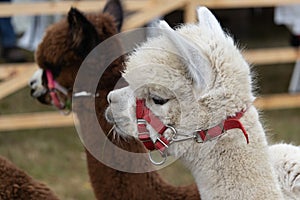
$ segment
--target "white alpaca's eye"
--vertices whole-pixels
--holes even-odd
[[[162,105],[168,102],[169,100],[170,99],[166,99],[156,96],[152,96],[152,99],[154,103],[158,105]]]

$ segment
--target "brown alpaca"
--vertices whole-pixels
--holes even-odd
[[[59,200],[58,198],[45,184],[38,182],[31,177],[23,171],[19,169],[12,163],[5,158],[0,156],[0,200],[10,200],[14,199],[21,200]]]
[[[45,70],[49,70],[53,73],[55,81],[69,90],[68,96],[71,96],[76,75],[81,64],[90,51],[98,44],[104,40],[117,33],[121,26],[123,15],[120,2],[116,0],[108,1],[108,2],[102,14],[89,14],[85,15],[74,9],[70,10],[67,18],[55,24],[48,29],[43,40],[39,46],[36,55],[36,61],[42,70],[41,73],[42,81],[37,80],[35,76],[31,81],[32,95],[41,102],[47,104],[51,104],[51,99],[46,84]],[[120,171],[108,167],[97,160],[86,150],[88,169],[91,182],[95,195],[97,199],[200,199],[198,192],[195,184],[184,187],[175,187],[168,184],[161,178],[157,172],[133,174]],[[123,58],[120,58],[111,64],[102,77],[99,83],[97,91],[100,95],[100,99],[96,97],[96,104],[97,116],[99,123],[104,131],[108,133],[112,126],[107,123],[104,115],[105,109],[108,105],[105,97],[113,89],[117,82],[121,77]],[[124,141],[121,137],[116,143],[111,136],[110,140],[122,148],[132,152],[146,152],[142,144],[134,139]],[[90,131],[91,123],[88,117],[79,118],[82,131]],[[112,159],[119,159],[113,152],[109,152]],[[59,93],[62,99],[66,100],[67,97]],[[43,86],[38,84],[38,82],[43,83]]]

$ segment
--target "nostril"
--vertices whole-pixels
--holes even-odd
[[[30,80],[29,84],[31,87],[38,82],[35,80]]]
[[[107,96],[107,101],[110,105],[111,101],[111,94],[110,92]]]

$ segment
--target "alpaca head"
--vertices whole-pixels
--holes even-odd
[[[32,87],[31,95],[36,98],[42,103],[48,104],[52,104],[47,80],[46,71],[48,71],[52,74],[54,81],[67,90],[64,95],[62,91],[58,91],[57,94],[64,105],[66,100],[70,98],[73,86],[78,69],[85,58],[93,48],[101,42],[115,34],[120,30],[122,23],[123,16],[121,4],[118,0],[109,0],[101,14],[88,14],[86,15],[74,8],[71,8],[66,18],[48,28],[42,41],[39,45],[35,55],[36,61],[40,69],[35,72],[29,82],[31,89]]]
[[[129,57],[126,66],[124,77],[130,85],[126,88],[113,91],[107,96],[111,106],[106,111],[107,120],[115,124],[116,129],[120,132],[137,136],[136,103],[136,98],[144,100],[146,105],[163,124],[172,126],[179,133],[187,135],[194,133],[197,130],[205,130],[217,125],[230,116],[234,116],[238,112],[246,109],[254,100],[251,89],[251,79],[249,67],[234,44],[232,38],[225,34],[217,20],[207,8],[202,7],[198,9],[199,23],[194,25],[185,25],[175,30],[171,29],[166,22],[160,22],[157,27],[160,28],[161,36],[150,39],[135,50]],[[158,133],[151,126],[147,125],[151,137],[154,141]],[[172,130],[170,129],[163,134],[171,134]]]

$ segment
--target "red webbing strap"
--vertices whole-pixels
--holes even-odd
[[[143,119],[144,114],[144,110],[145,100],[143,99],[136,99],[136,118],[139,119]]]
[[[59,109],[63,109],[63,107],[55,91],[54,92],[55,88],[55,85],[52,73],[50,70],[46,70],[46,75],[48,83],[48,88],[50,92],[49,92],[54,105]]]
[[[243,133],[246,139],[247,144],[249,144],[249,140],[248,135],[245,129],[242,124],[239,120],[240,119],[234,119],[233,118],[225,120],[224,125],[224,129],[225,131],[228,130],[237,128],[241,130]]]
[[[144,120],[153,127],[154,130],[161,135],[153,144],[153,142],[150,137],[149,131],[147,130],[146,123],[139,123],[139,121],[137,126],[139,134],[138,139],[142,142],[143,142],[144,146],[149,150],[154,150],[156,149],[163,153],[169,143],[169,141],[162,135],[167,128],[160,120],[158,117],[157,117],[146,107],[144,99],[137,99],[136,102],[136,118],[142,120],[140,119]]]
[[[161,121],[161,120],[152,113],[149,109],[145,109],[145,113],[144,118],[152,127],[155,131],[161,135],[162,135],[167,128]]]
[[[244,111],[243,111],[236,113],[236,116],[232,117],[228,117],[224,122],[224,123],[211,128],[207,130],[202,130],[198,132],[199,135],[204,142],[208,140],[216,137],[219,136],[224,133],[224,131],[237,128],[241,130],[246,138],[247,143],[248,145],[249,141],[248,135],[245,129],[242,124],[239,120],[243,115],[244,113]]]
[[[146,107],[144,99],[137,99],[137,119],[144,119],[147,123],[151,125],[156,132],[160,134],[164,134],[163,133],[167,128],[161,121],[158,117],[153,114],[150,109]]]
[[[161,121],[158,117],[153,114],[150,109],[146,107],[144,99],[137,99],[136,102],[136,115],[137,119],[144,119],[147,123],[151,125],[155,131],[161,135],[162,135],[167,128]]]
[[[155,148],[154,144],[151,139],[145,123],[139,123],[137,124],[138,134],[139,132],[138,137],[139,139],[144,145],[148,150],[155,150]],[[137,119],[143,119],[144,113],[144,100],[140,99],[137,99],[136,102],[136,115]]]
[[[148,150],[155,150],[155,146],[150,137],[150,135],[147,129],[145,124],[138,124],[138,133],[139,131],[138,137],[139,139],[144,145]]]

